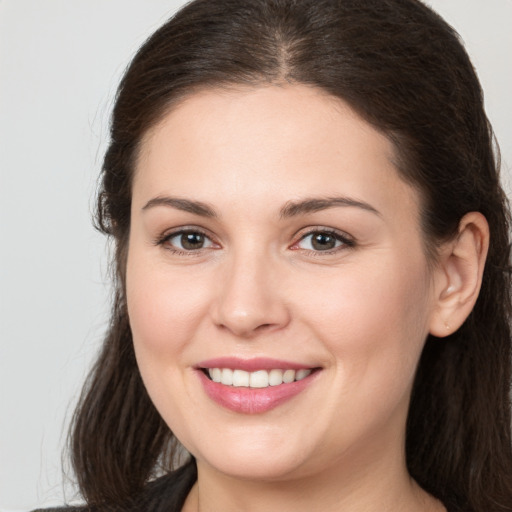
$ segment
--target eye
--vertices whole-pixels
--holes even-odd
[[[334,231],[326,230],[316,230],[308,233],[301,237],[301,238],[291,249],[300,249],[318,252],[329,252],[347,246],[351,248],[354,244],[353,240],[342,234]]]
[[[161,244],[165,244],[177,252],[187,252],[196,251],[207,248],[214,247],[214,244],[210,238],[200,231],[190,230],[181,230],[183,231],[175,232],[166,236],[160,241]]]

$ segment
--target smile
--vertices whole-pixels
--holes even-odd
[[[221,358],[200,363],[195,369],[207,397],[218,405],[233,412],[245,414],[257,414],[264,413],[273,409],[301,394],[317,380],[322,368],[276,360],[263,358],[247,360],[235,358]]]
[[[222,368],[208,368],[208,375],[213,382],[220,383],[226,386],[239,387],[260,388],[266,388],[270,386],[277,386],[302,380],[311,374],[312,369],[301,369],[297,370],[291,369],[282,370],[282,369],[261,370],[250,372],[238,369]]]

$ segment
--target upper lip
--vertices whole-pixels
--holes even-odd
[[[208,359],[197,364],[197,368],[205,369],[214,368],[223,368],[238,369],[250,372],[261,370],[284,369],[282,370],[291,369],[297,370],[302,369],[312,369],[316,367],[315,365],[304,364],[300,363],[276,359],[259,357],[258,358],[244,359],[233,357],[220,357],[218,358]]]

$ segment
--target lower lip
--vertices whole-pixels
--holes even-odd
[[[200,369],[197,372],[208,397],[220,405],[232,411],[247,414],[256,414],[263,413],[275,408],[293,398],[307,388],[314,380],[320,371],[315,371],[303,379],[291,383],[263,388],[233,387],[214,382],[207,377]]]

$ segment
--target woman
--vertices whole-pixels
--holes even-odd
[[[512,459],[510,429],[510,303],[508,213],[477,78],[455,32],[418,0],[256,0],[195,0],[157,31],[138,52],[121,82],[114,111],[98,206],[98,226],[114,239],[117,288],[110,329],[75,416],[70,445],[78,483],[90,510],[245,510],[512,511]]]

